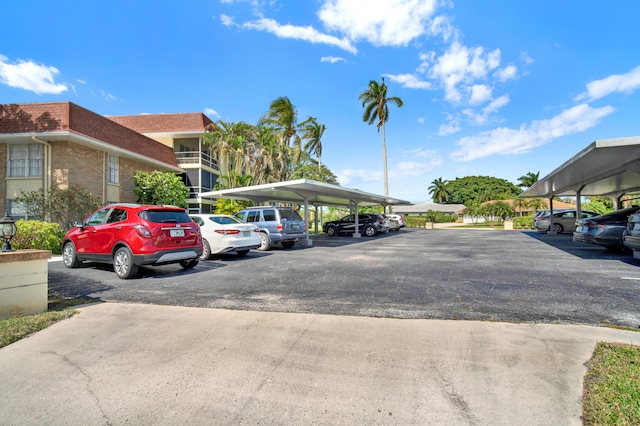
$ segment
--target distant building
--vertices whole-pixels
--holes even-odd
[[[424,216],[428,211],[440,212],[444,214],[454,215],[461,217],[465,208],[467,208],[462,204],[443,204],[428,202],[412,205],[402,205],[394,206],[393,209],[394,214],[403,214],[407,216]]]

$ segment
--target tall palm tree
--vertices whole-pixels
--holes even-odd
[[[434,202],[442,203],[444,201],[448,201],[449,197],[450,197],[450,193],[447,187],[447,181],[443,181],[441,177],[434,180],[431,185],[428,189],[428,193],[431,195]]]
[[[322,143],[321,139],[326,128],[325,124],[320,124],[315,117],[311,117],[299,124],[299,128],[301,129],[301,137],[307,141],[304,147],[304,150],[309,153],[313,153],[318,160],[318,168],[320,171],[321,167]]]
[[[518,178],[518,186],[525,188],[528,188],[532,186],[539,181],[539,174],[540,172],[535,173],[531,172],[528,172],[527,174]]]
[[[286,168],[282,170],[281,180],[286,180],[290,178],[292,171],[293,162],[298,161],[302,150],[300,137],[297,134],[297,110],[288,97],[279,97],[270,104],[269,109],[259,120],[258,125],[263,126],[271,127],[278,137],[282,147],[281,149],[286,156],[285,162]]]
[[[384,174],[384,195],[388,197],[388,181],[385,124],[389,118],[389,111],[388,104],[391,103],[400,108],[405,104],[399,97],[387,97],[387,88],[383,77],[381,85],[376,80],[371,80],[367,90],[363,91],[358,98],[362,101],[362,105],[365,109],[362,119],[370,125],[377,121],[378,132],[382,132],[382,143]]]

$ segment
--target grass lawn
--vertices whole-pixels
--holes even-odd
[[[31,315],[13,317],[8,319],[0,320],[0,348],[8,345],[45,328],[59,321],[75,315],[78,312],[69,308],[71,307],[95,301],[96,300],[73,298],[64,298],[49,292],[48,311]]]
[[[607,343],[599,343],[595,350],[584,381],[583,419],[584,425],[640,425],[640,347],[636,346]]]

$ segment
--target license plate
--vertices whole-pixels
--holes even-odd
[[[173,237],[184,237],[185,235],[184,230],[182,229],[171,229],[170,232],[170,236]]]
[[[251,231],[243,231],[243,236],[246,237],[250,237],[251,235]]]

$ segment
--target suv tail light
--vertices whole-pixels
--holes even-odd
[[[283,230],[283,225],[280,223],[278,223],[276,228],[278,232],[284,231]]]
[[[146,238],[152,238],[152,236],[149,230],[146,226],[140,225],[133,225],[133,227],[141,237]]]

